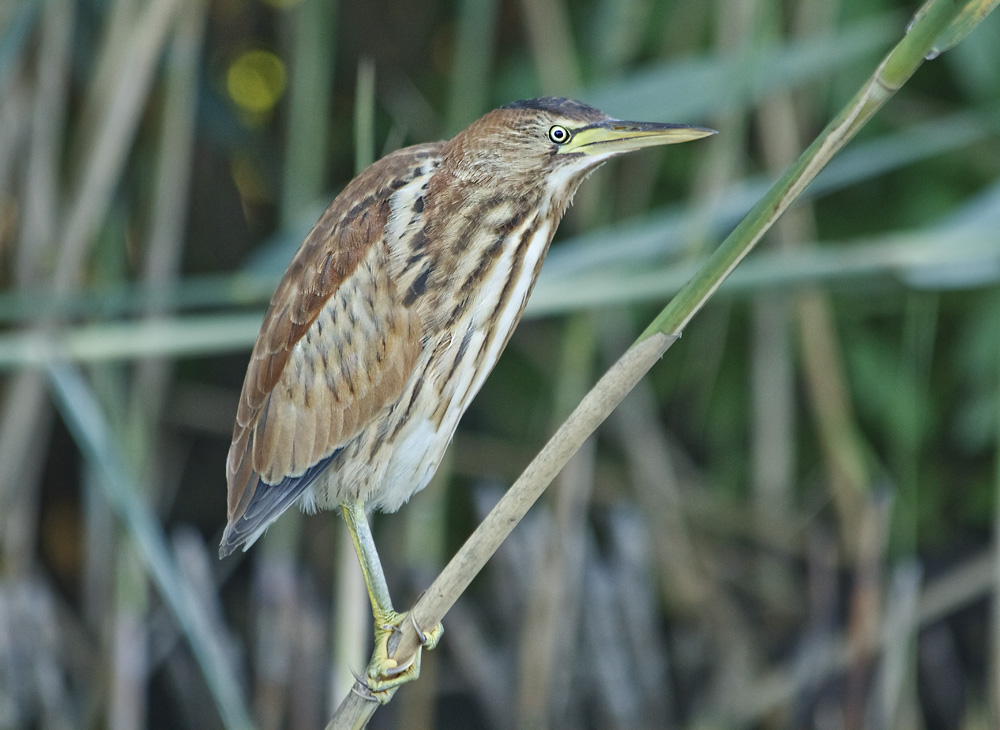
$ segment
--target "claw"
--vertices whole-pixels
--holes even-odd
[[[383,674],[388,677],[395,677],[400,675],[409,670],[416,660],[416,655],[413,655],[405,664],[384,668],[383,670]],[[389,661],[395,661],[390,659]]]
[[[416,622],[411,611],[408,616],[413,627],[417,635],[421,645],[425,647],[428,642],[428,638],[426,634],[420,629]]]
[[[380,701],[364,682],[359,679],[360,684],[355,684],[351,686],[351,691],[366,701],[375,702],[380,702]]]

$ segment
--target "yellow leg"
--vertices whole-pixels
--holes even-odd
[[[419,677],[421,649],[418,649],[412,660],[402,666],[388,655],[388,639],[401,625],[407,614],[398,614],[393,608],[382,567],[365,513],[362,502],[350,502],[341,506],[359,560],[371,603],[374,620],[375,649],[367,671],[367,684],[375,698],[382,703],[388,702],[397,687]],[[430,649],[435,647],[444,629],[440,624],[429,632],[424,632],[416,627],[423,640],[423,646]]]

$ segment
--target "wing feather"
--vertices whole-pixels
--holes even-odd
[[[436,144],[408,148],[387,156],[353,180],[323,214],[294,258],[274,294],[255,343],[242,390],[227,465],[229,521],[221,552],[231,552],[241,541],[252,540],[306,488],[328,466],[333,454],[365,427],[385,407],[399,398],[420,354],[422,326],[415,311],[399,308],[401,299],[388,275],[388,248],[383,238],[390,211],[390,195],[440,149]]]

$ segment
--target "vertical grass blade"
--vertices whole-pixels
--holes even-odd
[[[485,111],[490,94],[490,76],[495,22],[498,11],[496,0],[463,0],[459,5],[449,102],[447,114],[446,135],[451,136],[458,132],[474,118]]]
[[[337,0],[303,0],[293,10],[293,44],[288,112],[288,128],[282,186],[281,215],[284,225],[290,224],[322,191],[326,172],[330,104],[335,53]]]

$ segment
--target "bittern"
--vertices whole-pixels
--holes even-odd
[[[365,680],[378,699],[419,672],[419,653],[408,666],[399,666],[387,655],[386,640],[404,618],[394,611],[364,510],[395,511],[432,478],[462,416],[504,349],[524,309],[557,226],[583,179],[609,158],[644,147],[682,142],[713,134],[712,130],[683,125],[619,121],[584,103],[565,99],[542,98],[516,102],[490,112],[448,141],[413,146],[391,153],[362,172],[337,196],[304,241],[275,292],[258,334],[242,389],[228,461],[228,521],[219,550],[223,557],[243,543],[248,548],[284,510],[296,502],[306,511],[341,508],[357,552],[373,609],[376,649]],[[428,649],[436,643],[441,627],[422,633]]]

